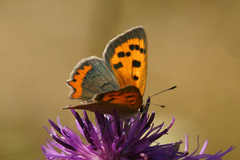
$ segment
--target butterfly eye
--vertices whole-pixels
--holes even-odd
[[[144,106],[145,105],[141,105],[141,106],[138,111],[141,113],[142,113],[144,109],[143,110]]]

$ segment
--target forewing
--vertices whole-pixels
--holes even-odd
[[[140,26],[131,29],[119,35],[115,38],[110,41],[106,47],[104,51],[103,56],[105,60],[107,65],[114,74],[121,88],[122,88],[129,85],[135,86],[139,89],[142,96],[143,96],[145,90],[147,73],[147,38],[144,29]]]

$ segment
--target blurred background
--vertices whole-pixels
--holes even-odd
[[[240,141],[239,137],[240,85],[240,1],[221,1],[217,0],[209,1],[204,0],[200,1],[187,0],[183,1],[92,1],[66,1],[60,0],[56,1],[33,1],[29,0],[21,1],[9,1],[0,1],[0,70],[1,76],[0,83],[1,97],[0,118],[1,122],[0,141],[0,159],[44,159],[40,146],[46,144],[46,138],[51,138],[43,126],[49,127],[48,118],[56,122],[57,115],[61,117],[61,123],[76,130],[74,118],[70,111],[58,109],[70,104],[76,104],[80,102],[68,99],[69,88],[65,84],[74,66],[83,58],[94,55],[102,57],[102,53],[108,41],[126,30],[138,25],[142,25],[147,33],[149,46],[148,71],[147,85],[144,98],[167,88],[177,85],[177,89],[163,93],[151,99],[153,103],[165,105],[165,110],[152,104],[149,112],[156,111],[155,125],[165,122],[166,127],[170,124],[172,117],[176,117],[176,121],[169,134],[160,139],[159,143],[175,142],[181,140],[185,141],[185,134],[188,133],[191,153],[197,148],[197,136],[200,135],[200,148],[207,138],[209,141],[206,153],[214,154],[221,150],[225,151],[232,145],[238,147],[223,158],[226,159],[237,159],[240,155],[239,145]],[[93,114],[89,113],[93,121]],[[184,150],[183,144],[180,150]]]

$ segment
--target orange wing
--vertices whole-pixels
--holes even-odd
[[[142,96],[143,96],[145,90],[147,73],[147,38],[144,29],[140,26],[131,29],[118,36],[109,42],[105,49],[103,55],[107,65],[112,71],[114,74],[118,82],[120,87],[122,88],[129,85],[138,87]]]
[[[133,110],[137,112],[140,107],[141,107],[142,103],[142,98],[138,88],[137,88],[133,86],[128,86],[126,87],[121,89],[108,92],[104,93],[97,94],[95,98],[94,96],[94,100],[95,100],[100,103],[107,103],[117,105],[127,106],[128,109]]]

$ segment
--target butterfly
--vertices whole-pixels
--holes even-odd
[[[103,52],[103,58],[101,58],[94,56],[82,59],[74,68],[67,83],[67,84],[71,89],[70,98],[82,100],[80,104],[81,105],[64,107],[63,109],[83,109],[95,112],[114,115],[114,108],[120,119],[126,119],[143,113],[148,110],[150,102],[150,97],[144,105],[143,103],[143,95],[146,87],[147,67],[147,38],[144,30],[142,26],[138,26],[128,30],[114,38],[107,44]]]

